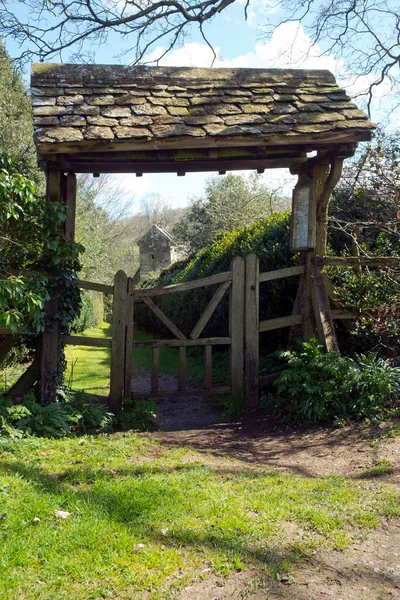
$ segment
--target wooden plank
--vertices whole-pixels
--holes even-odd
[[[28,368],[11,388],[6,394],[8,395],[16,397],[21,397],[32,389],[38,380],[39,376],[39,363],[38,359],[35,359]]]
[[[151,299],[145,296],[141,296],[141,299],[160,320],[178,339],[185,340],[186,338],[185,336],[179,329],[164,313]]]
[[[212,385],[212,346],[206,345],[204,348],[204,385],[205,389],[211,389]]]
[[[186,385],[186,348],[184,347],[180,347],[179,350],[179,365],[178,386],[178,390],[182,392],[185,391]]]
[[[168,398],[198,396],[220,395],[227,394],[231,393],[231,386],[218,386],[208,389],[193,389],[191,388],[184,391],[174,391],[164,392],[164,391],[155,393],[147,392],[146,393],[140,392],[131,392],[131,398],[142,398],[146,399],[157,398]]]
[[[135,341],[132,343],[133,348],[160,347],[189,347],[211,345],[231,345],[231,337],[216,337],[214,338],[205,338],[194,340],[187,339],[185,340],[172,339],[170,340],[157,340]]]
[[[114,287],[110,285],[101,284],[101,283],[90,282],[83,280],[78,280],[78,288],[83,289],[101,292],[107,294],[113,294],[114,292]]]
[[[259,395],[259,262],[258,258],[255,254],[251,254],[246,257],[245,280],[245,396],[247,408],[252,409],[258,407]]]
[[[116,273],[114,280],[113,314],[112,331],[111,362],[110,385],[110,409],[116,414],[120,408],[124,393],[125,377],[125,349],[127,318],[127,275],[121,270]]]
[[[194,172],[221,171],[229,169],[229,171],[240,170],[259,170],[290,167],[304,161],[303,157],[287,157],[283,156],[278,158],[243,158],[190,160],[178,161],[179,160],[165,161],[157,161],[157,173],[180,173],[183,168],[187,172]],[[100,172],[105,173],[150,173],[154,172],[156,161],[143,161],[117,160],[104,162],[100,161],[89,162],[84,160],[75,160],[67,160],[67,166],[77,172],[82,173]]]
[[[151,387],[152,393],[159,392],[159,347],[152,347],[152,366],[151,383]]]
[[[112,348],[112,339],[108,338],[103,338],[89,337],[70,335],[64,335],[62,338],[62,343],[65,345],[73,345],[82,346],[97,347]]]
[[[232,276],[230,272],[224,272],[198,280],[173,284],[160,288],[138,289],[136,292],[136,297],[150,296],[161,295],[186,291],[229,281],[231,281]]]
[[[274,330],[286,327],[298,325],[302,324],[303,319],[302,315],[292,315],[288,316],[266,320],[259,322],[259,331],[262,332]]]
[[[232,284],[230,288],[229,311],[229,334],[232,340],[230,350],[230,382],[232,389],[232,396],[237,397],[243,396],[244,390],[244,333],[245,275],[245,263],[244,259],[240,257],[235,257],[231,263],[232,279]]]
[[[344,310],[336,309],[338,310],[331,310],[333,320],[355,320],[363,317],[368,316],[365,312]]]
[[[359,266],[392,267],[400,266],[400,257],[392,257],[394,256],[387,257],[383,256],[377,257],[368,257],[364,256],[356,257],[343,257],[321,256],[317,256],[312,263],[316,266],[322,266],[326,265],[333,266],[345,266],[354,267]]]
[[[12,336],[19,335],[26,333],[28,336],[30,332],[26,332],[25,328],[21,327],[17,328],[14,332],[12,329],[4,327],[0,327],[0,335]],[[36,334],[32,334],[30,335],[34,335]]]
[[[77,186],[76,176],[75,173],[68,173],[66,176],[66,188],[65,199],[67,211],[67,215],[65,225],[65,236],[67,241],[74,241],[75,235],[76,204]]]
[[[2,364],[1,363],[7,355],[14,345],[19,337],[20,336],[7,335],[0,343],[0,365]]]
[[[231,285],[231,281],[225,281],[218,287],[206,308],[201,316],[190,334],[190,339],[198,339],[200,335],[209,321],[218,305],[224,295],[226,291]]]
[[[260,283],[263,282],[275,280],[288,277],[299,275],[303,274],[305,269],[303,264],[298,266],[291,267],[275,270],[276,271],[271,271],[260,273],[259,279]]]
[[[134,316],[134,282],[133,278],[128,278],[127,287],[127,321],[125,345],[125,364],[124,375],[125,379],[124,390],[124,397],[129,398],[131,393],[132,377],[132,348],[133,338]]]
[[[317,327],[318,337],[321,343],[324,343],[328,352],[339,352],[339,347],[336,336],[329,299],[322,273],[317,267],[312,267],[311,273],[312,289],[312,299]]]

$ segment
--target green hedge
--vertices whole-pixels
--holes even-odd
[[[274,270],[298,264],[298,255],[289,251],[289,213],[278,213],[266,219],[260,220],[248,227],[222,234],[210,245],[201,250],[196,256],[174,264],[162,272],[159,278],[152,277],[142,283],[142,287],[160,286],[198,279],[229,270],[232,259],[237,256],[245,257],[253,252],[260,258],[260,271]],[[154,301],[183,332],[188,335],[207,305],[217,286],[211,286],[203,289],[156,297]],[[261,284],[260,307],[260,319],[268,319],[291,314],[299,278],[294,278],[280,280]],[[228,295],[226,294],[203,333],[203,336],[228,335]],[[135,309],[135,319],[139,326],[147,330],[163,335],[168,334],[158,320],[142,304],[136,304]],[[281,331],[262,335],[262,340],[267,338],[273,350],[286,339],[287,332]]]

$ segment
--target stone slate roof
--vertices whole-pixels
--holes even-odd
[[[202,69],[163,67],[92,65],[76,65],[40,63],[32,65],[31,88],[36,145],[40,146],[61,145],[55,152],[62,152],[62,144],[86,142],[112,143],[141,142],[157,142],[157,148],[173,140],[199,140],[207,138],[223,143],[240,138],[252,141],[281,137],[292,144],[310,134],[339,134],[338,140],[357,141],[370,139],[370,132],[374,127],[367,117],[337,85],[334,77],[329,71],[307,70],[256,69]]]
[[[174,242],[174,237],[163,228],[157,225],[153,224],[138,240],[139,245],[142,241],[146,240],[151,231],[155,229],[155,230],[159,232],[171,242]]]

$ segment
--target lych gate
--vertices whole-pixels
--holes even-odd
[[[68,212],[65,233],[70,240],[74,235],[76,184],[76,173],[133,173],[137,174],[175,172],[178,176],[201,171],[258,170],[286,167],[299,178],[293,193],[292,248],[301,251],[300,281],[294,314],[286,323],[258,324],[258,269],[255,257],[247,261],[245,299],[248,307],[244,319],[248,337],[245,341],[247,355],[246,388],[248,396],[254,397],[258,373],[252,372],[251,357],[259,348],[254,339],[258,332],[278,326],[302,324],[304,337],[308,338],[316,331],[331,350],[337,348],[329,302],[320,268],[326,245],[328,203],[332,191],[340,177],[343,160],[353,155],[358,142],[370,140],[373,126],[362,111],[353,104],[329,71],[257,69],[210,69],[41,64],[32,65],[32,96],[35,136],[40,163],[47,173],[47,194],[49,202],[61,200],[67,204]],[[117,366],[125,361],[126,339],[113,338],[112,359],[111,399],[114,408],[128,386],[129,369]],[[57,365],[58,333],[56,323],[53,331],[46,331],[41,339],[39,372],[42,384]],[[131,324],[125,322],[129,294],[115,305],[116,287],[114,287],[115,322],[123,323],[126,338]],[[48,305],[48,317],[57,312],[57,299]],[[183,348],[196,342],[181,339],[177,336],[176,345]],[[275,278],[265,273],[265,280]],[[153,360],[157,368],[157,351]]]

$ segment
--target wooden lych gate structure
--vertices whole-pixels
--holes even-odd
[[[74,234],[77,173],[134,173],[139,177],[146,173],[175,172],[179,177],[191,172],[224,172],[232,170],[257,170],[286,167],[299,178],[293,192],[291,247],[301,252],[301,263],[292,273],[299,276],[299,290],[292,315],[270,324],[258,322],[259,282],[282,275],[259,274],[256,257],[247,259],[243,277],[246,282],[243,294],[235,296],[235,268],[220,281],[213,303],[229,289],[232,315],[228,345],[231,349],[231,361],[239,360],[239,346],[243,343],[245,375],[238,384],[240,369],[232,368],[230,387],[233,392],[244,386],[249,405],[254,405],[258,386],[258,333],[269,328],[301,324],[305,339],[317,332],[329,349],[337,349],[330,306],[321,268],[325,253],[329,197],[340,177],[343,160],[353,155],[359,142],[369,140],[374,127],[365,114],[357,108],[328,71],[261,69],[206,69],[96,65],[71,65],[39,63],[33,65],[31,83],[35,139],[40,164],[47,173],[48,202],[61,201],[67,205],[66,237],[73,240]],[[129,365],[123,365],[131,339],[127,317],[133,297],[141,298],[169,329],[174,330],[157,311],[151,297],[161,292],[134,289],[131,281],[118,274],[114,286],[103,286],[113,290],[115,334],[111,343],[112,352],[111,404],[114,408],[129,389]],[[38,372],[42,387],[57,367],[60,341],[55,317],[54,326],[40,337]],[[181,364],[185,362],[185,348],[191,345],[205,345],[206,389],[212,389],[210,370],[212,341],[204,341],[199,337],[202,327],[201,318],[191,339],[183,339],[176,330],[174,344],[180,347]],[[240,302],[245,304],[243,331],[240,342],[235,315]],[[157,386],[158,345],[153,341],[153,388]],[[47,319],[57,314],[57,297],[48,302]],[[181,365],[180,385],[183,393],[184,377]]]

